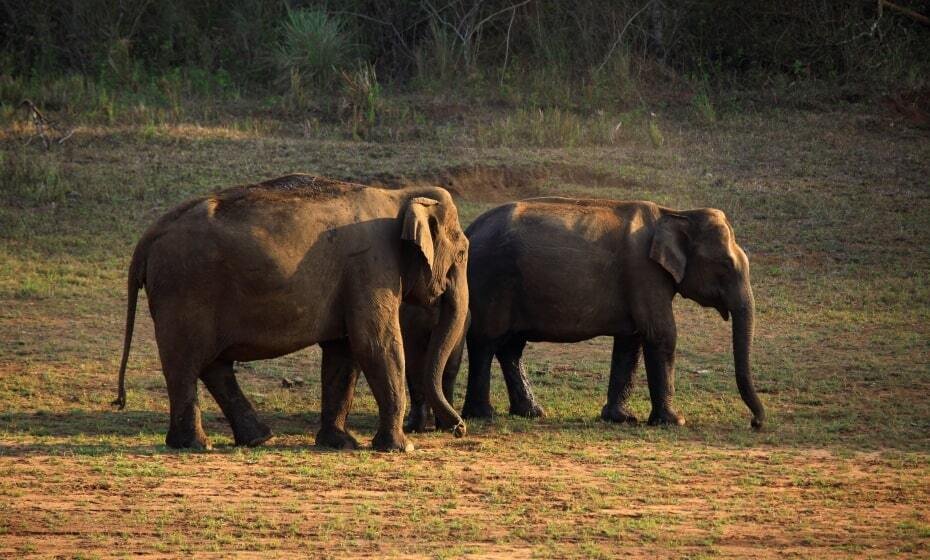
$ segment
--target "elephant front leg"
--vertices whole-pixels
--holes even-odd
[[[671,403],[674,396],[674,371],[675,337],[674,335],[650,340],[646,340],[644,344],[644,353],[652,410],[648,421],[649,425],[685,425],[685,420],[672,407]]]
[[[619,423],[638,423],[637,418],[627,408],[628,401],[634,387],[634,376],[641,354],[642,342],[639,337],[619,337],[614,337],[614,343],[612,352],[610,376],[608,388],[607,401],[601,412],[601,418],[605,421]]]
[[[372,448],[381,451],[411,451],[415,448],[403,432],[403,421],[406,405],[406,392],[404,376],[404,360],[402,338],[397,315],[362,317],[350,322],[350,344],[355,358],[364,373],[369,386],[377,403],[379,412],[379,424],[378,429],[372,441]]]
[[[356,449],[359,443],[346,429],[346,420],[354,399],[354,392],[358,375],[358,370],[349,347],[348,340],[322,343],[322,380],[321,427],[316,436],[316,445],[340,449]]]
[[[362,367],[379,409],[379,427],[372,441],[372,447],[379,451],[397,451],[408,452],[414,449],[413,445],[403,432],[402,426],[406,403],[406,395],[401,373],[402,367],[398,368],[392,356],[399,358],[399,354],[388,349],[386,359],[378,359],[366,360]]]
[[[231,426],[236,446],[257,446],[269,440],[273,435],[271,429],[260,421],[252,404],[243,393],[237,381],[231,361],[216,361],[205,368],[200,377],[204,384],[217,402]]]

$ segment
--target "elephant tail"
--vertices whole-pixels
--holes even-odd
[[[125,408],[126,404],[125,375],[133,333],[138,296],[138,291],[144,286],[144,273],[146,262],[144,246],[141,242],[136,248],[129,269],[127,285],[128,297],[123,349],[118,381],[118,396],[111,404],[121,410]]]

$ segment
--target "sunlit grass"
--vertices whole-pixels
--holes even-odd
[[[350,141],[338,133],[303,134],[296,123],[244,118],[223,122],[146,120],[82,125],[68,142],[45,153],[21,120],[0,130],[3,151],[35,166],[0,203],[0,556],[49,555],[80,549],[105,556],[114,550],[167,555],[240,551],[289,555],[393,555],[610,558],[625,549],[641,556],[711,557],[757,555],[786,548],[800,556],[919,554],[927,550],[930,411],[928,365],[930,208],[922,188],[930,147],[925,138],[886,128],[858,128],[858,116],[799,113],[733,114],[720,111],[710,132],[703,125],[661,116],[662,149],[653,148],[645,122],[623,142],[588,142],[574,128],[502,130],[514,140],[483,142],[470,120],[425,141],[398,131],[403,140]],[[319,349],[309,349],[275,360],[238,365],[240,382],[278,438],[261,449],[236,449],[217,405],[201,390],[205,427],[216,448],[207,454],[166,449],[167,399],[143,296],[128,372],[129,403],[122,413],[112,408],[123,328],[126,265],[141,230],[172,205],[212,189],[274,177],[295,170],[355,180],[435,182],[457,188],[463,224],[506,198],[544,193],[652,200],[677,208],[712,206],[725,210],[752,262],[758,316],[754,363],[758,387],[771,418],[763,432],[753,432],[735,387],[728,325],[715,312],[678,300],[677,406],[689,423],[677,429],[606,425],[597,418],[606,393],[611,341],[605,337],[573,345],[531,343],[524,354],[530,379],[548,416],[538,420],[509,417],[501,374],[494,367],[492,401],[500,414],[491,421],[470,421],[468,437],[458,440],[439,432],[414,436],[417,451],[409,455],[329,452],[312,446],[319,419]],[[364,444],[376,430],[378,407],[362,381],[349,424]],[[650,411],[643,369],[630,408],[643,420]],[[36,187],[53,170],[63,194],[50,201]],[[395,127],[429,127],[422,117],[396,109]],[[522,134],[565,133],[562,140],[523,143]],[[299,374],[307,384],[284,389],[280,378]],[[455,402],[461,403],[467,370],[462,368]]]

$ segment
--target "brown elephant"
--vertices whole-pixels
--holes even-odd
[[[736,243],[734,232],[723,212],[715,209],[676,211],[648,202],[573,199],[552,197],[526,200],[497,207],[478,217],[466,230],[470,245],[468,280],[472,296],[467,337],[469,372],[463,417],[489,417],[493,412],[489,399],[490,365],[496,355],[505,376],[512,415],[542,416],[523,369],[522,353],[527,341],[576,342],[604,335],[614,337],[607,402],[601,413],[603,420],[635,423],[636,417],[625,407],[633,386],[633,374],[643,353],[652,405],[649,424],[684,424],[684,420],[672,407],[676,330],[672,301],[676,294],[716,309],[725,320],[731,317],[736,380],[741,397],[753,414],[752,427],[761,427],[766,413],[754,389],[750,366],[750,351],[753,334],[754,306],[747,255]]]
[[[427,431],[430,420],[434,420],[438,429],[444,428],[441,418],[434,418],[426,397],[427,385],[430,381],[428,370],[427,350],[433,330],[439,325],[440,309],[435,306],[427,307],[408,304],[402,304],[400,321],[404,345],[406,375],[411,404],[408,418],[404,426],[405,433]],[[442,389],[446,400],[451,404],[454,398],[454,387],[460,366],[465,344],[465,339],[463,335],[447,360],[442,376]]]
[[[321,427],[315,439],[320,445],[344,448],[358,445],[344,426],[353,396],[357,366],[364,372],[379,407],[379,425],[371,445],[378,450],[412,450],[401,428],[405,410],[404,359],[399,314],[401,301],[438,307],[439,316],[426,350],[427,371],[434,382],[426,384],[426,395],[437,417],[459,437],[465,433],[465,425],[443,396],[440,377],[446,362],[463,335],[468,301],[466,277],[468,243],[459,224],[456,208],[448,192],[435,186],[392,190],[378,189],[306,175],[291,175],[258,184],[229,189],[184,203],[163,216],[140,238],[129,268],[127,320],[117,402],[121,409],[125,404],[124,379],[133,326],[138,289],[145,288],[170,402],[170,424],[165,443],[174,448],[209,448],[201,423],[196,380],[201,379],[228,419],[237,445],[260,445],[272,435],[236,382],[232,362],[273,358],[319,343],[323,349]]]

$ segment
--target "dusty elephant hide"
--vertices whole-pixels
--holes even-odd
[[[170,402],[170,420],[166,443],[172,447],[210,447],[200,421],[196,379],[202,380],[229,420],[237,445],[258,445],[272,435],[237,384],[232,363],[277,357],[319,343],[323,350],[322,425],[317,435],[318,444],[343,448],[358,445],[344,425],[353,399],[356,365],[364,372],[379,407],[379,425],[372,445],[379,450],[411,450],[401,425],[406,405],[403,350],[398,310],[402,301],[437,307],[440,315],[427,344],[425,393],[438,418],[458,435],[464,434],[464,424],[442,395],[441,372],[462,336],[468,303],[466,276],[468,244],[449,193],[438,187],[383,190],[306,175],[290,175],[259,184],[233,188],[186,202],[166,214],[145,232],[137,246],[129,269],[127,322],[117,405],[125,405],[124,379],[139,288],[145,288]]]
[[[468,280],[472,296],[470,326],[467,332],[469,371],[463,417],[489,417],[493,412],[489,398],[491,361],[496,357],[503,371],[513,415],[538,416],[545,414],[534,396],[523,367],[522,353],[527,341],[575,342],[605,335],[614,337],[607,402],[601,413],[605,421],[637,422],[626,405],[633,386],[633,374],[640,359],[644,357],[652,407],[649,424],[684,424],[684,419],[672,408],[677,330],[671,303],[676,294],[717,310],[726,321],[732,316],[734,361],[738,390],[753,415],[752,427],[761,427],[765,413],[753,386],[749,357],[753,331],[754,303],[747,256],[736,242],[733,229],[723,212],[715,209],[676,211],[652,203],[550,197],[504,204],[479,216],[466,231],[470,244]]]

